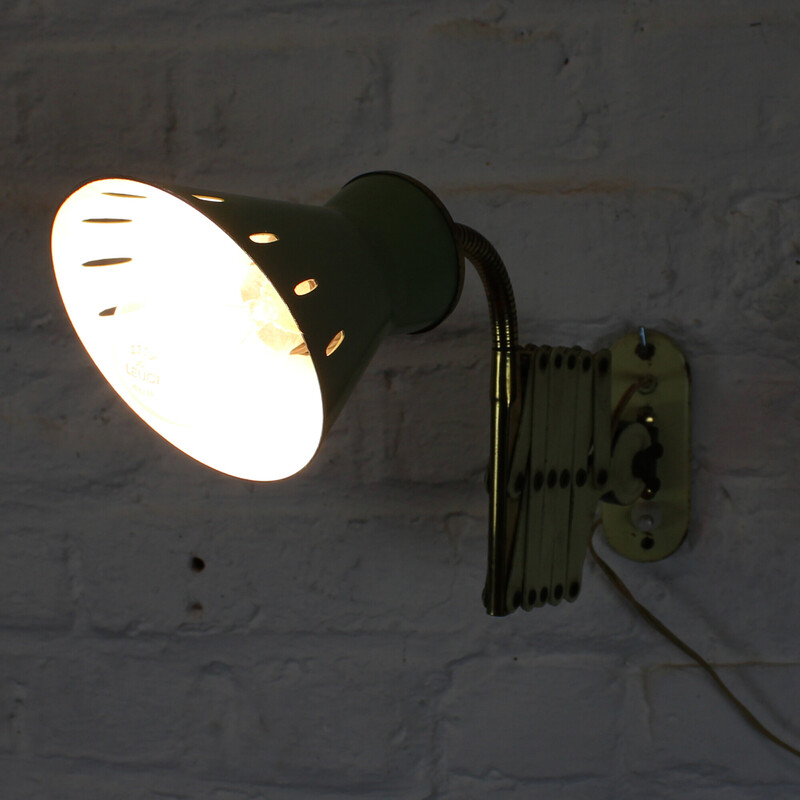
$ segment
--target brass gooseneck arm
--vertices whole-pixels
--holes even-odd
[[[518,327],[515,300],[507,270],[495,248],[481,234],[465,225],[455,224],[458,242],[466,258],[473,263],[483,283],[489,306],[494,338],[491,381],[492,401],[491,428],[491,454],[487,484],[490,498],[487,577],[484,592],[484,603],[488,614],[498,616],[509,613],[505,597],[507,581],[509,544],[508,508],[505,500],[508,477],[510,440],[512,423],[512,407],[517,396],[519,378],[518,339]]]

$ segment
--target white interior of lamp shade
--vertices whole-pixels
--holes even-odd
[[[86,184],[70,196],[59,209],[53,226],[52,253],[59,289],[73,325],[93,360],[119,395],[151,427],[190,456],[224,473],[252,480],[275,480],[290,476],[307,464],[319,445],[323,421],[321,392],[316,372],[304,344],[303,336],[285,303],[250,257],[219,227],[185,201],[153,186],[125,179],[105,179]]]

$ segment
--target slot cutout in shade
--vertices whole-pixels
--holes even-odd
[[[302,281],[295,286],[293,291],[296,295],[301,296],[307,295],[316,289],[318,285],[316,280],[312,279],[307,279]]]
[[[335,334],[326,347],[325,352],[326,356],[331,356],[340,346],[344,340],[345,334],[343,330],[341,330]]]
[[[81,266],[88,267],[97,267],[117,265],[131,262],[133,258],[127,257],[112,257],[110,258],[104,258],[91,260],[83,262]]]
[[[258,232],[250,234],[248,238],[254,243],[265,244],[273,243],[278,241],[278,237],[273,233],[269,232]]]

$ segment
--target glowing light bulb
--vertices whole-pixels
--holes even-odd
[[[319,382],[301,331],[282,298],[249,256],[220,228],[182,199],[154,187],[125,179],[107,179],[88,184],[69,197],[58,212],[53,229],[53,258],[60,291],[74,326],[86,349],[112,386],[143,420],[184,452],[217,470],[252,480],[274,480],[291,475],[305,465],[316,451],[322,432],[323,412]],[[83,221],[129,219],[125,225]]]

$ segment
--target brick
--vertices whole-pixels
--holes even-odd
[[[370,156],[381,149],[389,107],[385,89],[388,78],[379,52],[362,40],[342,39],[322,48],[300,36],[242,46],[239,42],[194,53],[188,60],[185,90],[190,98],[199,92],[205,98],[202,104],[184,102],[179,125],[186,130],[190,145],[190,158],[212,181],[234,169],[250,173],[252,178],[260,178],[259,192],[267,194],[274,183],[274,170],[286,162],[307,164],[306,169],[328,173],[332,164],[353,150],[354,144],[364,137],[370,141]],[[335,181],[342,183],[355,175],[339,175]],[[285,194],[274,199],[294,199]]]
[[[47,757],[83,758],[109,762],[159,764],[173,764],[181,749],[186,726],[181,712],[185,705],[185,687],[170,677],[179,666],[173,660],[133,656],[122,648],[108,654],[70,648],[64,656],[54,656],[41,665],[33,677],[29,702],[33,731],[31,735],[33,751]]]
[[[134,48],[99,43],[95,46],[49,44],[41,46],[14,47],[3,58],[15,64],[6,103],[10,125],[5,130],[5,147],[12,147],[18,164],[36,173],[67,170],[74,176],[97,177],[98,168],[108,174],[132,174],[153,168],[153,153],[159,153],[162,164],[167,162],[173,147],[175,73],[174,59],[169,53],[144,43]],[[73,177],[73,189],[82,177]]]
[[[482,152],[491,160],[493,153],[503,154],[501,160],[519,155],[521,146],[527,145],[529,151],[551,153],[561,147],[569,147],[580,158],[590,157],[598,145],[590,138],[583,142],[576,142],[585,119],[584,110],[568,90],[569,80],[565,71],[566,48],[558,33],[538,25],[523,28],[502,23],[492,24],[469,17],[453,16],[436,20],[415,20],[414,28],[406,33],[406,47],[398,74],[398,117],[392,134],[398,140],[427,141],[447,160],[456,152],[461,154]],[[502,63],[502,69],[485,70],[482,65],[489,62]],[[446,85],[447,101],[441,102]],[[457,80],[453,80],[454,65],[457,69]]]
[[[698,399],[695,405],[695,423],[705,433],[696,453],[705,468],[722,477],[757,473],[774,479],[776,488],[785,485],[786,466],[796,462],[797,454],[792,441],[785,436],[786,429],[796,424],[800,411],[796,389],[797,383],[796,368],[784,359],[770,356],[738,355],[715,356],[699,354],[692,360],[694,392]]]
[[[379,784],[389,793],[403,791],[410,797],[421,797],[426,793],[425,777],[433,728],[429,710],[438,691],[437,682],[428,680],[425,668],[408,669],[403,643],[345,637],[316,638],[307,640],[278,638],[279,651],[250,646],[245,657],[233,653],[230,661],[209,661],[196,672],[187,713],[194,730],[186,756],[188,769],[208,780],[303,786],[364,792]]]
[[[31,508],[25,503],[5,508],[2,539],[3,554],[0,560],[0,625],[31,630],[69,627],[73,622],[74,609],[69,571],[69,549],[64,537],[46,532],[46,523],[43,519],[38,526],[30,523]]]
[[[25,754],[30,748],[30,738],[33,733],[28,709],[26,705],[29,693],[27,679],[32,665],[31,660],[22,656],[7,656],[2,657],[3,677],[0,683],[0,711],[2,721],[0,725],[0,760],[5,756]]]
[[[794,781],[794,758],[756,733],[726,699],[714,688],[701,670],[692,666],[685,668],[664,666],[645,675],[643,696],[648,708],[649,733],[631,740],[630,763],[634,769],[658,767],[663,770],[706,772],[722,784],[773,784],[777,787]],[[793,742],[792,716],[786,711],[797,704],[797,667],[793,665],[740,665],[719,668],[720,676],[751,709],[761,721],[777,734]]]
[[[410,337],[396,337],[387,341],[355,391],[347,420],[358,420],[351,458],[356,470],[355,479],[360,481],[395,480],[444,484],[463,479],[464,475],[482,483],[490,451],[488,390],[489,384],[490,338],[478,336],[471,330],[468,336],[445,329],[442,336],[414,343]]]
[[[0,755],[0,767],[4,780],[4,791],[17,800],[38,800],[56,796],[61,800],[82,800],[94,794],[110,797],[123,797],[127,800],[149,800],[154,796],[168,800],[184,800],[188,795],[195,800],[303,800],[319,795],[319,789],[302,785],[288,786],[271,783],[257,784],[234,780],[230,781],[207,780],[168,769],[146,769],[83,763],[79,770],[66,759],[5,759]],[[423,793],[388,789],[381,787],[381,796],[391,800],[421,800]],[[349,800],[354,796],[369,796],[369,790],[354,795],[353,791],[324,788],[324,796],[332,800]]]
[[[548,779],[580,773],[585,776],[602,773],[613,753],[616,730],[616,712],[624,686],[610,663],[590,664],[564,657],[559,665],[540,663],[534,655],[516,656],[477,657],[456,668],[453,674],[453,686],[446,699],[446,717],[445,751],[449,770],[477,778],[489,778],[495,773],[510,778]]]
[[[450,800],[474,799],[481,798],[485,800],[512,800],[523,795],[532,796],[539,792],[558,797],[563,792],[569,792],[569,797],[578,800],[612,800],[618,796],[620,781],[617,777],[602,779],[578,777],[574,778],[551,780],[542,779],[520,780],[507,777],[494,770],[490,775],[480,778],[462,775],[448,776],[446,783],[447,788],[442,796]]]
[[[522,341],[555,344],[579,343],[590,348],[605,346],[617,336],[643,324],[664,330],[691,347],[692,338],[706,333],[711,321],[700,311],[715,304],[725,270],[711,264],[707,270],[697,270],[698,249],[709,245],[704,226],[707,211],[680,191],[588,185],[578,189],[539,191],[534,187],[521,187],[519,191],[496,189],[481,193],[456,194],[451,204],[458,220],[478,229],[494,244],[506,264],[516,295]],[[465,303],[444,326],[460,323],[466,314],[473,325],[488,326],[487,304],[476,284],[472,286]],[[698,314],[680,313],[687,301]],[[474,279],[471,266],[467,277]]]

